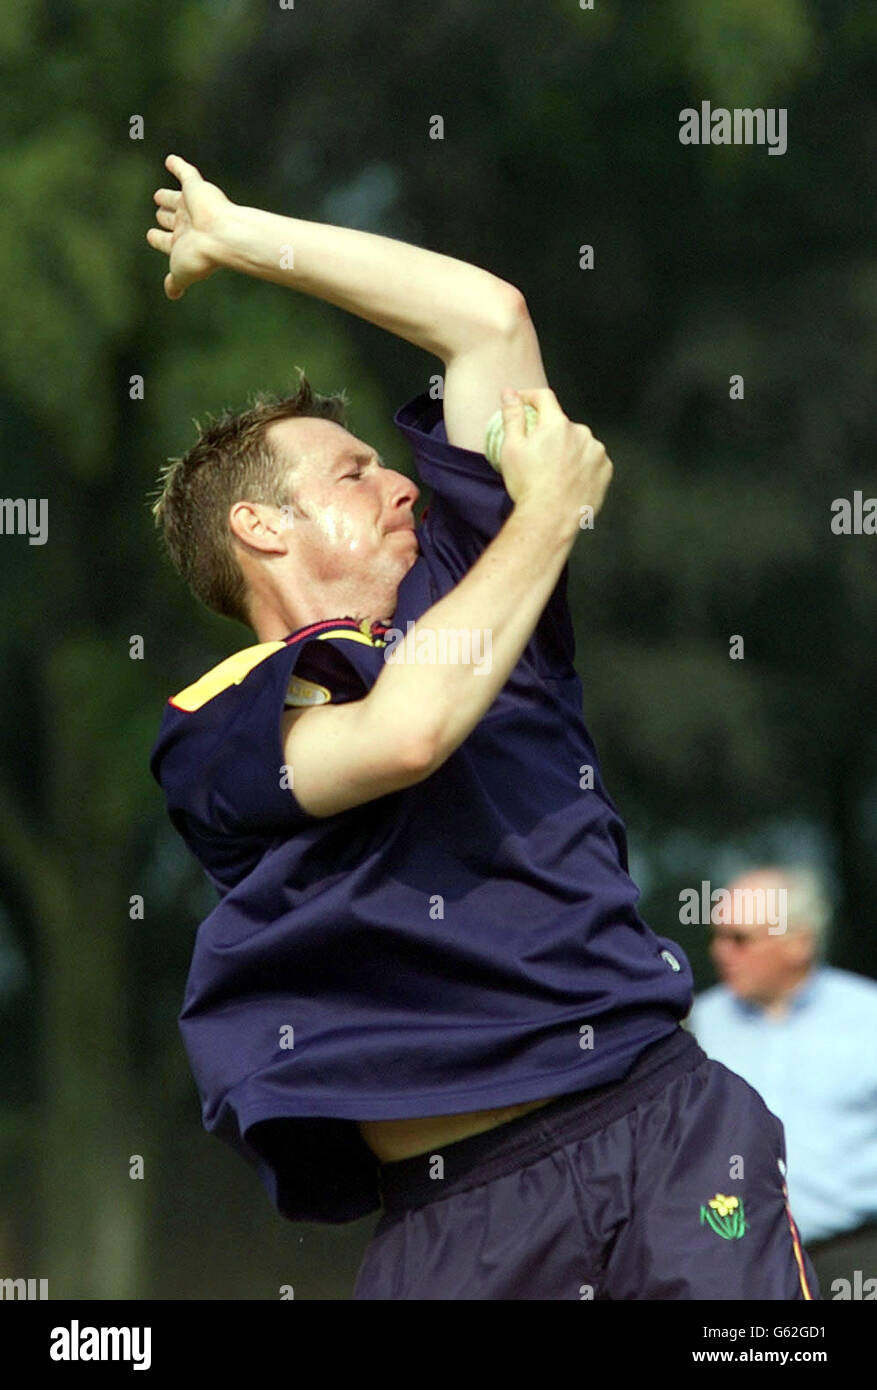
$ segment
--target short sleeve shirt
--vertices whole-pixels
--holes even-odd
[[[394,422],[412,449],[418,476],[433,495],[417,529],[419,556],[399,586],[396,610],[384,620],[329,619],[235,654],[169,701],[151,759],[173,822],[221,895],[197,935],[179,1026],[202,1100],[203,1123],[254,1164],[278,1209],[292,1220],[347,1221],[379,1207],[378,1164],[353,1122],[488,1109],[599,1086],[623,1077],[641,1051],[677,1027],[691,1007],[692,971],[680,947],[654,934],[637,912],[638,890],[628,874],[626,836],[584,721],[565,569],[511,677],[476,728],[436,772],[419,784],[327,818],[313,818],[300,807],[283,756],[280,721],[285,708],[365,698],[416,620],[463,579],[513,510],[500,477],[481,454],[448,444],[440,402],[422,394],[397,411]],[[489,634],[473,632],[455,659],[489,660]],[[455,660],[452,648],[429,659]]]

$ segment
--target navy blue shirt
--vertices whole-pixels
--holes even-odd
[[[397,608],[385,621],[328,620],[313,623],[280,641],[256,644],[229,659],[169,701],[151,759],[173,822],[222,896],[198,932],[179,1025],[202,1100],[204,1125],[253,1162],[279,1211],[293,1220],[346,1221],[378,1208],[377,1162],[352,1121],[428,1116],[500,1107],[621,1080],[644,1049],[676,1028],[692,1004],[692,971],[680,947],[655,935],[635,910],[639,891],[628,874],[625,829],[605,786],[584,718],[564,572],[519,662],[485,717],[442,767],[422,783],[327,818],[310,817],[299,805],[284,762],[280,720],[285,707],[363,698],[410,621],[415,621],[462,579],[513,509],[503,483],[483,455],[448,444],[440,403],[423,394],[398,410],[394,422],[413,449],[419,477],[434,493],[417,530],[420,554],[399,587]]]

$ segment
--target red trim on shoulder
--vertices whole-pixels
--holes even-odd
[[[330,629],[336,630],[340,628],[345,628],[352,631],[363,632],[361,622],[349,617],[339,619],[323,620],[296,631],[284,639],[287,646],[313,637],[323,631]],[[391,623],[380,620],[373,620],[370,625],[370,633],[373,638],[382,637],[390,630]]]
[[[283,640],[289,645],[311,637],[326,629],[336,629],[340,627],[347,627],[353,630],[359,630],[359,624],[353,618],[341,618],[343,619],[323,620],[298,630]]]

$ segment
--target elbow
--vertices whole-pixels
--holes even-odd
[[[489,275],[476,292],[470,296],[449,332],[444,324],[446,335],[440,345],[437,341],[433,349],[446,363],[473,350],[480,349],[486,341],[512,340],[529,325],[532,332],[532,326],[526,301],[521,291],[511,284]]]
[[[524,325],[530,322],[530,315],[525,297],[521,290],[507,282],[501,282],[502,292],[498,299],[497,306],[497,320],[496,327],[502,334],[512,334],[516,332]]]
[[[441,754],[439,737],[434,730],[419,730],[408,739],[400,753],[402,765],[402,773],[407,785],[414,785],[428,778],[445,761]]]

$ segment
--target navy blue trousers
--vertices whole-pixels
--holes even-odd
[[[380,1166],[383,1211],[361,1266],[353,1297],[357,1300],[820,1300],[812,1265],[802,1247],[787,1200],[784,1129],[755,1090],[740,1077],[706,1055],[692,1036],[680,1028],[645,1051],[622,1082],[561,1097],[508,1123],[434,1151]]]

